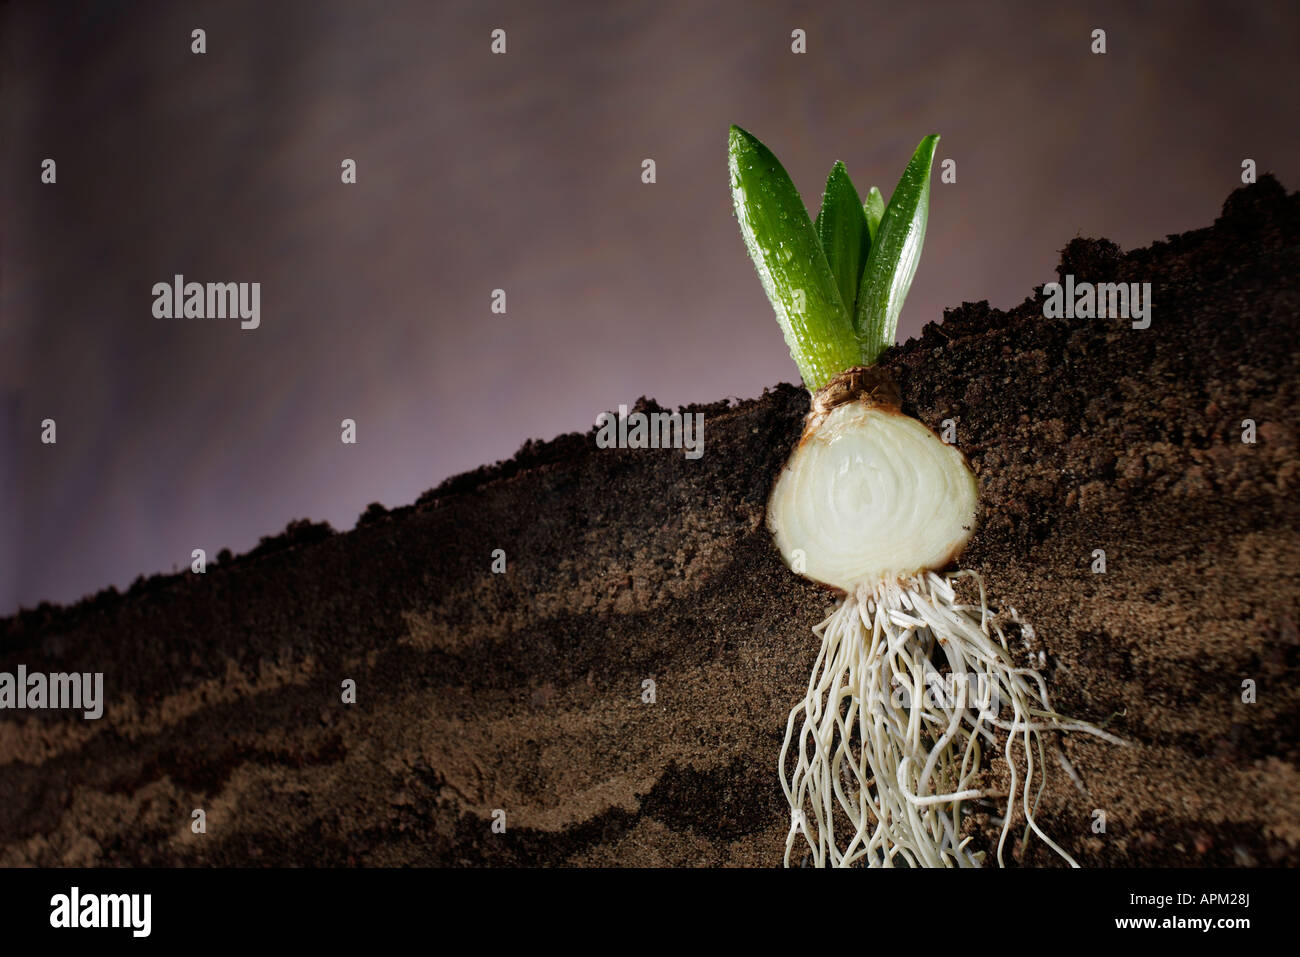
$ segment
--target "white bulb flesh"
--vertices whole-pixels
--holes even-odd
[[[978,494],[977,483],[959,450],[943,442],[924,424],[892,408],[867,401],[853,401],[834,407],[811,433],[806,433],[779,477],[768,506],[768,523],[784,560],[796,573],[852,594],[855,588],[943,567],[962,551],[974,528]]]

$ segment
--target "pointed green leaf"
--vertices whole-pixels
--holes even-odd
[[[837,373],[858,363],[859,350],[850,313],[845,306],[817,233],[789,176],[771,151],[748,132],[732,125],[729,137],[729,166],[734,205],[742,236],[806,387],[813,392]]]
[[[836,161],[828,178],[820,212],[814,225],[828,262],[834,275],[844,304],[849,315],[853,315],[861,276],[869,250],[868,224],[860,198],[842,162]]]
[[[938,135],[928,135],[921,141],[898,183],[884,212],[864,270],[856,306],[855,327],[858,332],[862,363],[872,365],[883,351],[894,344],[898,317],[915,273],[923,246],[929,203],[929,181]]]
[[[877,187],[872,186],[864,204],[864,210],[867,217],[870,241],[874,245],[878,233],[879,225],[885,209],[885,205],[882,195]]]

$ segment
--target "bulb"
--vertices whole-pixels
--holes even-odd
[[[784,560],[796,573],[852,594],[860,584],[875,585],[879,582],[945,566],[960,553],[974,530],[978,485],[960,450],[941,441],[929,428],[888,404],[861,398],[835,406],[806,432],[777,481],[768,506],[768,523]]]

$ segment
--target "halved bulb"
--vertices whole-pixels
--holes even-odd
[[[887,405],[859,399],[836,406],[803,438],[779,477],[768,507],[768,522],[782,556],[793,571],[851,594],[857,586],[943,567],[960,553],[974,530],[978,485],[960,450],[941,441],[927,426]]]

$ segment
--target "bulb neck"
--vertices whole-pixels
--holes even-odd
[[[805,436],[815,430],[833,409],[851,402],[861,402],[869,406],[898,411],[901,403],[901,394],[897,385],[888,372],[878,366],[856,366],[840,372],[812,395],[810,411],[805,418]]]

